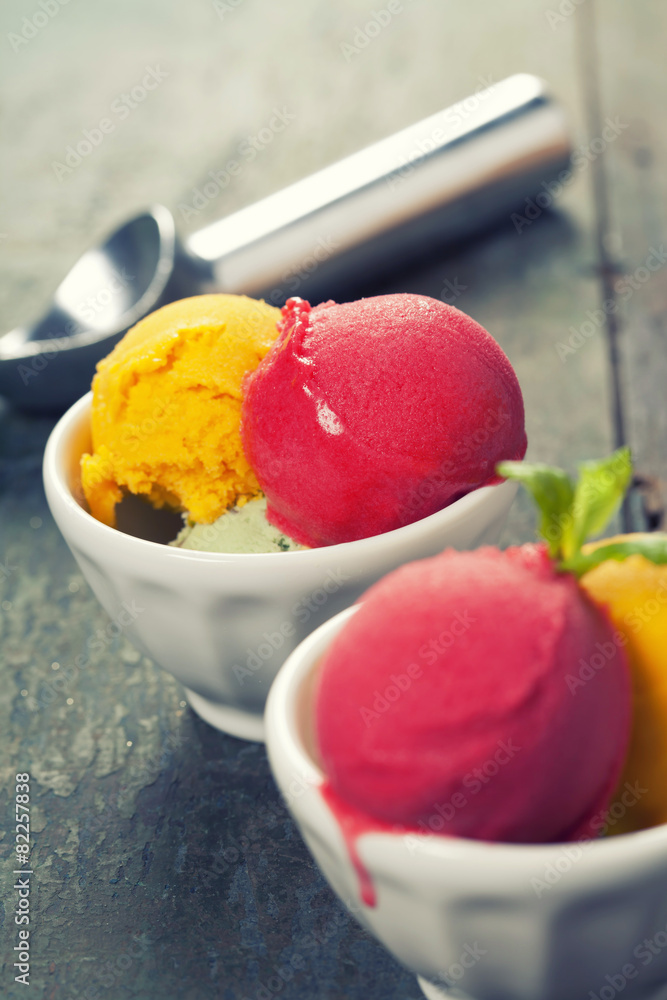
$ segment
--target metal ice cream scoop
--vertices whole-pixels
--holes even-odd
[[[63,409],[89,389],[96,362],[106,355],[124,332],[148,313],[174,299],[209,291],[225,291],[260,296],[278,306],[294,293],[315,300],[344,296],[346,286],[400,265],[416,253],[463,237],[505,218],[540,192],[543,204],[551,203],[551,182],[569,165],[570,143],[564,114],[537,77],[519,74],[480,90],[469,97],[203,229],[180,242],[170,210],[157,205],[125,223],[100,246],[85,252],[56,290],[50,310],[39,320],[0,336],[0,393],[24,408],[46,411]]]

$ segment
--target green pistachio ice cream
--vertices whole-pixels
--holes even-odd
[[[219,553],[261,553],[280,552],[305,549],[268,522],[266,515],[267,502],[265,497],[259,497],[249,501],[240,507],[236,506],[226,511],[211,524],[186,524],[175,540],[169,544],[185,549]]]

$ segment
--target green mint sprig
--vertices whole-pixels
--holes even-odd
[[[579,578],[593,568],[610,559],[618,561],[623,561],[629,556],[637,554],[643,556],[649,561],[655,564],[667,564],[667,535],[655,534],[642,536],[632,541],[613,542],[605,545],[601,545],[588,554],[578,553],[571,559],[561,564],[561,569],[572,573]]]
[[[601,533],[619,507],[633,475],[630,449],[624,446],[602,460],[586,462],[579,466],[579,476],[576,483],[561,469],[543,464],[512,461],[500,462],[495,469],[502,478],[520,481],[532,496],[540,511],[539,534],[547,543],[549,554],[561,571],[572,573],[578,577],[608,559],[622,560],[633,554],[639,554],[657,564],[667,564],[667,534],[640,535],[636,539],[602,545],[586,555],[580,549],[591,536]]]

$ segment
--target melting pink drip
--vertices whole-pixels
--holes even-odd
[[[327,780],[319,787],[322,797],[334,816],[339,826],[352,864],[358,877],[360,896],[363,903],[373,909],[377,903],[377,896],[371,876],[360,857],[357,846],[357,840],[365,833],[397,833],[396,825],[375,819],[350,805],[336,794]]]

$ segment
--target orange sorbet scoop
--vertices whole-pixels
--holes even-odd
[[[617,797],[620,805],[608,832],[627,832],[667,822],[667,565],[654,563],[638,554],[630,556],[623,561],[607,560],[582,576],[580,584],[597,605],[604,607],[626,648],[631,666],[634,694],[634,723],[630,749]],[[621,535],[583,548],[585,553],[600,545],[633,540],[641,535]]]
[[[152,313],[127,332],[111,353],[99,363],[93,382],[92,427],[93,453],[81,457],[82,487],[93,516],[107,525],[116,526],[115,507],[126,491],[146,497],[156,507],[166,506],[188,511],[193,522],[212,523],[231,505],[259,494],[259,486],[243,451],[240,435],[242,380],[245,374],[255,369],[276,339],[280,311],[262,301],[232,294],[200,295],[174,302]]]

